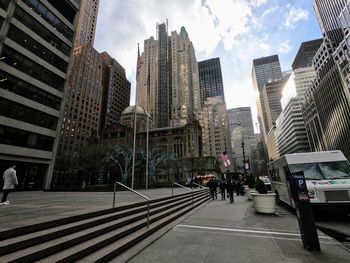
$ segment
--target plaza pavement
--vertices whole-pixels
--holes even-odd
[[[124,253],[111,262],[130,262],[134,263],[143,262],[169,263],[178,262],[218,262],[222,263],[231,262],[325,262],[350,262],[350,252],[337,241],[319,231],[321,252],[311,252],[303,248],[296,217],[283,207],[277,207],[277,215],[264,215],[255,213],[251,202],[244,196],[235,197],[235,203],[231,204],[226,200],[213,200],[196,209],[192,213],[181,218],[171,224],[164,230],[152,235]],[[13,192],[9,194],[10,205],[0,207],[0,231],[55,219],[108,208],[112,207],[113,193],[109,192]],[[116,206],[142,201],[140,197],[130,192],[117,192],[116,199]],[[153,199],[164,196],[171,195],[171,187],[161,189],[152,189],[148,191],[140,190],[141,193]],[[176,188],[173,193],[183,193],[188,190]]]

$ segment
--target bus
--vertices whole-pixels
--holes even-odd
[[[272,190],[276,193],[277,199],[295,208],[294,200],[292,199],[291,194],[287,180],[288,175],[299,171],[303,171],[307,186],[310,202],[314,210],[332,209],[350,211],[350,164],[342,152],[338,150],[334,151],[330,151],[302,153],[287,154],[272,162],[268,163],[268,172],[271,182]]]

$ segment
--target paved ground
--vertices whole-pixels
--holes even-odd
[[[300,238],[300,234],[296,217],[282,207],[278,208],[277,215],[264,215],[255,213],[250,202],[246,197],[235,197],[235,203],[229,205],[228,201],[214,200],[198,211],[180,223],[156,241],[143,250],[129,261],[133,263],[150,262],[218,262],[222,263],[231,262],[309,262],[350,262],[350,251],[345,248],[332,238],[320,232],[319,233],[321,252],[310,252],[304,249]]]
[[[130,258],[130,255],[135,256],[129,261],[134,263],[141,262],[165,262],[169,263],[176,262],[218,262],[222,263],[229,262],[285,262],[350,262],[350,252],[339,243],[325,234],[318,232],[321,243],[321,252],[309,252],[303,248],[296,217],[283,207],[278,207],[276,215],[266,215],[256,214],[252,207],[252,203],[245,197],[235,197],[235,203],[230,205],[228,201],[215,200],[208,203],[189,216],[182,218],[169,227],[170,231],[149,237],[150,240],[144,242],[148,246],[144,248],[136,246],[128,251],[129,255],[123,258]],[[10,205],[0,207],[0,231],[12,228],[64,217],[112,207],[113,193],[104,192],[14,192],[9,195]],[[130,192],[117,192],[117,205],[143,201],[140,197]],[[165,188],[140,192],[153,199],[171,194],[171,188]],[[174,193],[182,193],[188,190],[176,188]],[[119,260],[113,262],[125,262]]]
[[[98,210],[107,209],[112,207],[113,197],[113,192],[49,192],[36,191],[32,192],[11,192],[8,197],[11,203],[10,205],[6,205],[0,206],[0,231],[27,225],[80,214]],[[144,201],[141,197],[129,191],[116,192],[116,206],[132,203]],[[171,195],[171,188],[165,188],[161,189],[151,189],[147,191],[144,190],[138,191],[147,197],[154,199],[165,196]],[[174,188],[174,194],[188,192],[188,190],[179,188]]]

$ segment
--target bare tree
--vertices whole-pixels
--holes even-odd
[[[84,172],[87,176],[86,180],[88,185],[101,181],[101,177],[103,176],[103,172],[107,162],[104,161],[105,155],[107,150],[105,146],[98,144],[90,145],[86,145],[82,147],[77,151],[73,153],[72,158],[73,166],[74,168]]]
[[[150,147],[148,157],[149,172],[150,178],[151,180],[156,181],[156,173],[157,169],[161,172],[166,172],[167,170],[168,169],[163,169],[161,168],[161,164],[165,164],[168,162],[177,160],[174,154],[166,152],[162,146],[160,145],[156,145],[152,147]],[[145,151],[142,152],[144,159],[146,159],[147,158],[144,152]]]
[[[122,177],[122,182],[124,185],[127,181],[129,177],[130,172],[132,168],[132,160],[133,156],[132,147],[129,146],[131,145],[125,144],[116,144],[106,153],[105,160],[108,161],[112,161],[119,167]],[[136,162],[135,161],[135,166],[140,164],[140,161]]]

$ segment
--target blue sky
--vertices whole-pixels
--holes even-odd
[[[196,56],[198,61],[220,56],[227,108],[251,106],[254,122],[256,122],[256,106],[255,102],[256,94],[253,90],[251,76],[251,67],[253,59],[278,53],[280,59],[282,70],[289,70],[301,42],[322,37],[313,9],[313,0],[172,0],[130,0],[126,1],[116,0],[100,0],[99,12],[95,40],[95,47],[99,52],[106,51],[118,61],[126,70],[127,76],[132,85],[131,105],[134,104],[135,92],[135,73],[137,53],[137,42],[143,51],[143,41],[151,36],[156,36],[156,22],[163,22],[168,19],[169,31],[180,31],[181,26],[185,26],[196,51]]]

